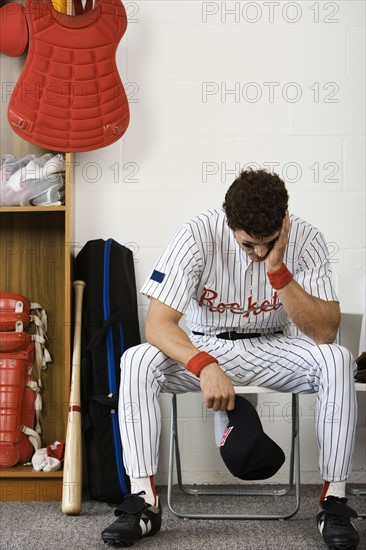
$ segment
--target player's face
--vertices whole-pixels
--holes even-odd
[[[269,236],[258,239],[252,237],[242,230],[234,230],[233,233],[236,240],[240,247],[244,250],[251,260],[256,262],[263,261],[271,251],[278,237],[280,232],[279,230]]]

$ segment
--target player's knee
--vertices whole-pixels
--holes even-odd
[[[326,345],[320,345],[319,347],[322,354],[325,359],[326,370],[328,376],[342,377],[347,376],[353,376],[354,372],[357,367],[352,353],[346,347],[336,344],[328,344]]]
[[[134,361],[135,354],[137,353],[140,346],[141,345],[137,345],[129,348],[122,354],[120,362],[120,368],[125,370],[130,368],[132,365]]]
[[[353,372],[355,365],[355,361],[353,356],[350,350],[349,349],[337,344],[333,344],[332,346],[337,349],[341,357],[340,358],[339,363],[341,363],[343,368],[347,368],[345,369],[350,370]]]
[[[153,365],[156,358],[161,352],[153,346],[147,343],[144,343],[127,349],[122,355],[120,364],[121,370],[125,373],[130,373],[131,375],[139,373],[141,376],[141,372],[146,372],[146,370],[150,370],[150,366]]]

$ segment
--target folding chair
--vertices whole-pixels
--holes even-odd
[[[238,496],[237,488],[220,486],[220,490],[207,486],[192,489],[183,483],[181,461],[178,436],[177,395],[172,395],[171,410],[171,422],[167,500],[170,509],[177,517],[191,519],[225,519],[232,520],[236,519],[257,520],[282,520],[291,518],[298,512],[300,505],[300,467],[299,422],[299,399],[297,394],[292,394],[291,416],[292,420],[291,439],[291,447],[289,463],[289,478],[286,486],[280,489],[268,488],[250,489],[240,485],[240,497],[253,496],[287,496],[295,484],[294,502],[291,511],[287,513],[255,514],[242,513],[238,514],[207,514],[183,512],[178,512],[173,505],[173,488],[174,466],[175,461],[178,486],[183,493],[193,496],[209,495],[214,496]],[[279,393],[278,391],[256,386],[235,386],[235,393],[240,394]]]

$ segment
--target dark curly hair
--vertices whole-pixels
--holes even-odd
[[[227,191],[223,205],[229,227],[233,230],[243,230],[249,235],[255,238],[262,238],[271,235],[280,229],[288,206],[288,194],[284,182],[277,174],[273,174],[261,169],[260,170],[248,169],[241,172],[239,177],[234,181]]]

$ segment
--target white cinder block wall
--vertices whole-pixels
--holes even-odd
[[[365,75],[364,35],[365,5],[363,1],[281,1],[223,2],[138,0],[125,2],[129,20],[127,32],[118,49],[118,66],[130,101],[131,123],[123,139],[108,148],[76,156],[75,185],[76,207],[76,252],[90,239],[111,237],[134,250],[137,285],[139,289],[169,237],[181,222],[209,207],[220,207],[226,190],[243,166],[261,166],[277,172],[286,180],[291,197],[290,209],[320,228],[326,236],[343,313],[360,316],[363,302],[365,265],[364,87]],[[194,483],[233,481],[222,465],[213,438],[212,413],[205,411],[200,393],[181,397],[180,428],[186,480]],[[302,482],[316,482],[318,478],[317,453],[314,432],[314,399],[313,395],[301,397]],[[290,396],[264,396],[257,401],[264,427],[287,451],[290,426],[288,419]],[[365,398],[361,395],[360,412],[353,480],[365,482]],[[166,483],[170,396],[162,396],[163,426],[158,483]],[[139,313],[142,332],[148,304],[147,299],[139,296]],[[352,341],[357,343],[358,335],[353,328]],[[283,468],[276,479],[285,478]]]

